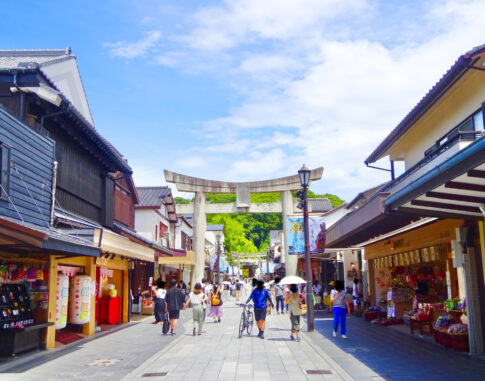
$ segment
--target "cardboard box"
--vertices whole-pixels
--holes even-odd
[[[142,302],[141,307],[142,311],[141,311],[143,315],[153,315],[154,311],[154,304],[152,299],[142,299]]]

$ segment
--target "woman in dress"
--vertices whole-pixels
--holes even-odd
[[[196,283],[193,290],[189,295],[189,298],[186,303],[191,303],[193,310],[193,336],[197,335],[196,334],[196,328],[198,328],[197,333],[200,336],[202,332],[202,328],[204,321],[205,310],[203,305],[206,299],[200,283]]]
[[[223,304],[221,296],[221,292],[219,287],[218,285],[214,285],[212,290],[209,295],[209,300],[211,304],[211,306],[209,310],[208,317],[212,317],[214,319],[214,323],[221,322],[221,319],[223,315],[222,306]]]

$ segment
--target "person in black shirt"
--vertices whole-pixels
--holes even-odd
[[[171,330],[171,335],[175,335],[180,312],[181,309],[185,309],[185,296],[181,290],[177,287],[177,283],[175,279],[172,279],[171,284],[171,288],[167,292],[165,298],[169,315]]]

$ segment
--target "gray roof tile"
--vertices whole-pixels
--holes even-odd
[[[171,191],[170,187],[166,186],[161,186],[157,187],[136,187],[137,191],[140,201],[140,203],[136,206],[161,206],[163,203],[165,198],[169,195],[171,195]]]

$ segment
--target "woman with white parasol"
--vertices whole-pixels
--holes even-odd
[[[300,294],[299,295],[297,284],[303,284],[307,282],[303,279],[296,276],[289,276],[282,279],[279,283],[282,284],[289,284],[289,288],[290,292],[285,296],[285,303],[288,305],[290,313],[291,330],[291,334],[290,336],[291,340],[300,341],[299,335],[300,327],[300,317],[302,313]]]

